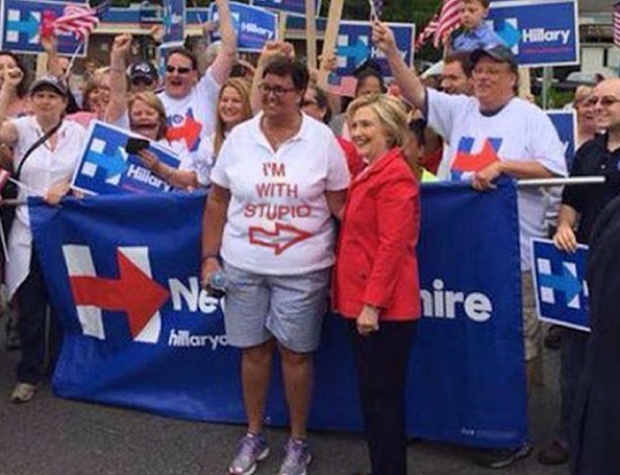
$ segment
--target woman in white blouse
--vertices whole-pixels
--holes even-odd
[[[44,77],[34,82],[29,93],[33,115],[12,119],[8,119],[7,104],[21,78],[21,71],[5,70],[0,93],[0,140],[13,148],[13,164],[3,164],[19,171],[19,179],[26,187],[20,187],[18,198],[24,199],[35,193],[43,197],[49,204],[57,204],[62,196],[68,192],[70,179],[77,164],[85,135],[83,127],[73,122],[63,120],[67,102],[67,89],[56,77]],[[28,402],[33,396],[42,375],[42,368],[45,357],[45,326],[48,297],[38,260],[34,251],[27,206],[19,206],[9,236],[9,260],[6,270],[6,281],[11,299],[15,296],[20,314],[19,326],[22,348],[22,354],[17,370],[17,384],[11,396],[12,402]]]

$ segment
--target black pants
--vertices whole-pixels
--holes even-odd
[[[578,384],[585,365],[585,358],[588,339],[590,334],[587,332],[565,328],[566,329],[562,329],[561,344],[560,392],[561,400],[560,438],[567,443],[570,439],[569,434],[571,424],[571,420],[574,410],[574,403],[578,388]]]
[[[364,428],[368,444],[373,475],[407,475],[407,452],[405,392],[410,351],[415,332],[416,322],[381,322],[379,331],[375,332],[368,336],[361,336],[357,331],[355,321],[350,321],[349,326],[357,372],[360,398]]]
[[[18,326],[21,342],[21,359],[17,368],[17,381],[32,384],[38,383],[42,377],[46,355],[49,349],[50,353],[54,353],[58,345],[48,343],[57,341],[58,333],[58,321],[50,311],[50,319],[47,318],[49,302],[47,290],[44,283],[40,265],[33,249],[29,274],[16,293],[19,315]]]

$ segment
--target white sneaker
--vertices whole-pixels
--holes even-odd
[[[29,401],[34,397],[36,390],[36,386],[28,383],[24,383],[18,382],[15,387],[11,395],[10,400],[13,403],[25,403]]]

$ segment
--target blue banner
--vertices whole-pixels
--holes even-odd
[[[565,65],[579,64],[579,38],[577,5],[575,0],[523,0],[519,1],[492,1],[488,21],[496,32],[513,51],[520,66],[540,66]]]
[[[230,8],[233,21],[237,36],[237,47],[239,51],[260,52],[266,41],[276,40],[278,31],[278,19],[277,14],[268,11],[262,8],[254,7],[236,2],[230,2]],[[209,21],[218,21],[217,6],[214,1],[209,8]],[[218,40],[220,35],[216,32],[212,34],[212,40]]]
[[[145,167],[137,156],[126,152],[125,148],[129,137],[139,137],[127,131],[99,121],[93,121],[88,130],[88,138],[78,166],[75,171],[71,188],[91,194],[147,193],[147,192],[170,191],[172,187]],[[178,168],[180,163],[176,153],[151,141],[147,150],[156,155],[159,160],[174,168]]]
[[[588,246],[579,244],[575,253],[567,253],[556,248],[552,240],[532,239],[532,271],[535,290],[538,315],[541,320],[581,330],[589,331],[588,301],[588,289],[586,281],[586,271]]]
[[[369,56],[377,59],[381,67],[383,76],[388,78],[393,77],[385,56],[372,44],[371,26],[370,22],[344,20],[339,23],[339,27],[336,46],[337,50],[336,54],[338,62],[338,67],[335,72],[339,77],[350,76]],[[414,56],[415,24],[388,23],[395,36],[396,45],[407,65],[412,66]]]
[[[567,169],[570,170],[573,162],[576,149],[577,125],[575,111],[573,110],[549,110],[545,111],[551,120],[556,130],[561,141],[564,146]]]
[[[290,13],[294,13],[305,16],[306,9],[305,0],[250,0],[250,4],[259,7],[267,8]],[[321,6],[321,0],[316,0],[315,7],[315,11],[318,16]]]
[[[44,17],[57,18],[61,16],[67,3],[73,3],[88,7],[88,1],[57,1],[43,0],[39,1],[23,0],[3,0],[0,13],[2,17],[0,23],[1,40],[0,49],[20,53],[41,53],[45,51],[41,45],[40,28]],[[82,42],[72,33],[57,33],[58,53],[65,55],[72,55],[77,52],[77,56],[84,57],[87,47],[86,42]]]
[[[201,226],[205,194],[166,193],[138,196],[103,196],[64,200],[59,208],[52,208],[35,199],[29,203],[35,242],[53,302],[63,320],[65,338],[54,378],[54,388],[59,396],[140,408],[175,417],[222,422],[242,422],[245,418],[241,395],[238,351],[228,346],[218,302],[199,288]],[[511,182],[503,182],[497,191],[478,194],[465,184],[434,184],[423,187],[421,240],[419,244],[423,313],[411,362],[408,393],[409,435],[476,446],[499,447],[520,445],[526,438],[527,417],[523,355],[516,190]],[[326,316],[321,346],[316,358],[316,388],[310,423],[313,428],[359,430],[360,424],[351,351],[342,319],[332,314]],[[285,424],[287,419],[280,373],[275,371],[266,417],[275,425]]]

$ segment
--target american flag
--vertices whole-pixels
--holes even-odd
[[[415,49],[416,51],[432,37],[436,31],[438,26],[439,20],[438,14],[435,14],[428,23],[422,32],[419,34],[415,44]]]
[[[444,42],[444,38],[457,28],[460,24],[460,14],[462,7],[462,0],[444,0],[439,16],[437,27],[434,33],[434,38],[433,43],[435,47],[437,47]]]
[[[613,22],[613,26],[614,44],[616,47],[620,47],[620,2],[617,2],[614,7]]]
[[[67,33],[74,33],[79,40],[84,40],[99,23],[96,10],[85,6],[69,4],[64,8],[63,15],[55,20],[54,24],[56,31]]]
[[[328,86],[327,88],[329,93],[336,95],[348,97],[354,97],[357,87],[357,79],[353,76],[349,76],[341,77],[331,72],[328,76]]]

